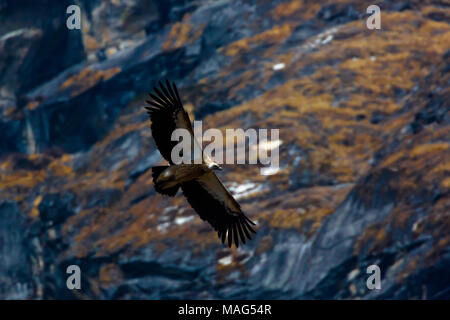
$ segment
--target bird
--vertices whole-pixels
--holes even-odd
[[[166,196],[174,197],[180,188],[187,201],[202,220],[206,221],[213,227],[222,243],[231,248],[234,242],[236,249],[240,243],[245,244],[247,240],[251,240],[252,233],[256,233],[252,226],[256,225],[243,212],[240,205],[216,175],[215,171],[223,169],[203,153],[200,163],[186,164],[175,164],[171,158],[172,149],[178,142],[171,139],[173,131],[177,129],[186,129],[194,143],[198,143],[195,138],[190,119],[182,104],[178,90],[174,82],[170,83],[166,78],[165,85],[159,80],[159,87],[153,86],[153,93],[149,93],[150,99],[145,102],[149,105],[144,107],[149,115],[150,127],[154,141],[162,157],[170,163],[168,165],[151,167],[155,191]]]

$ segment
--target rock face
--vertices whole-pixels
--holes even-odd
[[[66,26],[66,8],[70,5],[70,1],[49,1],[45,0],[29,1],[21,1],[5,0],[0,3],[0,18],[2,22],[0,26],[0,62],[0,86],[3,90],[6,87],[11,89],[13,95],[23,94],[41,84],[48,81],[67,68],[82,61],[85,56],[82,44],[81,32],[77,30],[68,30]],[[2,91],[1,96],[5,96]]]
[[[0,120],[0,131],[7,137],[0,142],[0,152],[27,152],[32,153],[36,151],[32,143],[26,141],[27,133],[31,134],[27,112],[22,109],[27,102],[26,96],[27,92],[50,80],[68,68],[84,60],[85,54],[82,42],[82,35],[80,30],[68,30],[66,26],[66,9],[71,2],[65,0],[56,2],[47,0],[25,1],[1,0],[0,5],[0,105],[3,114]],[[17,110],[21,110],[21,116],[16,116]]]
[[[165,26],[170,23],[179,21],[184,15],[193,11],[205,1],[179,0],[155,1],[157,0],[128,0],[106,1],[96,1],[86,0],[81,2],[83,17],[82,21],[83,27],[83,40],[87,53],[91,60],[103,60],[121,50],[134,46],[145,39],[150,34],[157,33]]]
[[[0,298],[39,299],[169,299],[173,298],[296,299],[450,299],[450,164],[450,9],[438,1],[385,1],[382,5],[382,30],[366,29],[366,7],[359,1],[258,1],[166,1],[135,1],[80,1],[84,22],[75,50],[68,50],[56,35],[48,48],[60,48],[62,54],[52,66],[45,63],[41,49],[54,31],[72,37],[69,31],[40,26],[36,2],[0,1],[0,14],[9,22],[1,26],[0,53],[0,113],[0,241]],[[181,194],[171,199],[154,193],[149,167],[163,162],[153,142],[143,106],[147,91],[159,80],[166,77],[176,82],[191,119],[202,119],[204,128],[280,128],[280,169],[271,176],[260,175],[260,165],[226,166],[221,178],[238,199],[247,215],[257,222],[257,235],[240,249],[223,248],[211,227],[200,220]],[[66,268],[75,263],[82,271],[82,290],[68,290]],[[367,289],[367,267],[376,264],[381,269],[381,290]],[[65,22],[65,2],[44,13]],[[22,22],[12,12],[20,12],[25,16],[36,14],[35,25]]]

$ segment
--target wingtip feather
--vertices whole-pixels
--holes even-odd
[[[237,228],[236,224],[238,223],[234,223],[233,227],[234,241],[236,248],[240,247],[239,246],[239,237],[237,232]]]
[[[232,229],[231,225],[228,229],[228,245],[231,249],[232,243]]]

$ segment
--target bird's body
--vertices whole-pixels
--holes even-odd
[[[194,144],[199,145],[195,139],[190,120],[182,105],[176,86],[166,81],[166,88],[160,82],[160,89],[154,87],[155,94],[150,94],[153,100],[147,102],[151,106],[146,108],[150,116],[152,135],[161,154],[170,164],[165,166],[157,166],[152,168],[152,176],[156,191],[164,195],[175,196],[180,188],[190,204],[203,220],[209,222],[216,231],[223,244],[227,238],[230,248],[233,242],[237,248],[240,241],[244,243],[251,238],[250,234],[255,232],[251,226],[253,222],[245,216],[238,203],[218,178],[214,171],[222,169],[207,156],[203,155],[199,164],[194,163],[190,164],[175,164],[171,157],[171,152],[177,141],[172,141],[172,132],[177,129],[184,129],[188,131],[190,138]]]
[[[172,165],[165,167],[163,171],[158,175],[156,180],[154,180],[155,185],[156,185],[163,190],[169,189],[188,181],[198,178],[203,175],[212,170],[208,166],[208,165],[204,163],[202,164],[186,164]]]

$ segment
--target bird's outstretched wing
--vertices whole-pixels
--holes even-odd
[[[228,239],[228,246],[231,247],[234,241],[235,246],[238,247],[240,241],[245,244],[246,238],[251,240],[251,232],[256,233],[251,226],[255,224],[245,216],[237,202],[215,174],[214,172],[210,172],[198,178],[182,184],[182,189],[185,196],[190,204],[203,220],[208,221],[218,233],[219,238],[225,243],[225,240]]]
[[[183,107],[176,87],[174,83],[171,84],[167,79],[165,87],[160,81],[159,84],[160,88],[154,87],[154,93],[149,94],[152,99],[145,101],[151,106],[145,107],[150,117],[152,134],[156,144],[161,154],[169,163],[173,164],[171,157],[172,148],[179,142],[171,140],[172,132],[176,129],[186,129],[190,132],[193,142],[194,140],[194,135],[190,119]]]

